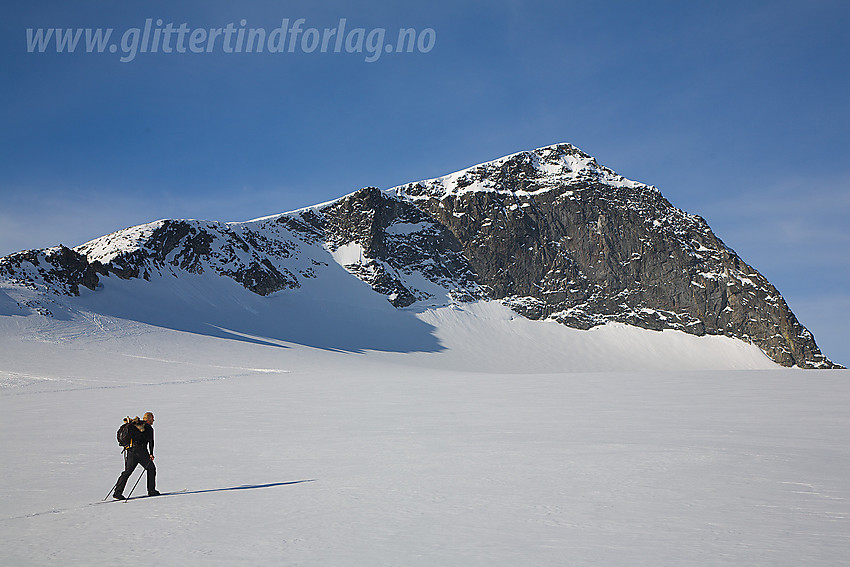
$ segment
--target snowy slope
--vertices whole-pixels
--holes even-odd
[[[0,285],[0,319],[33,330],[34,336],[108,337],[139,325],[262,344],[294,344],[329,350],[359,353],[373,351],[403,359],[407,364],[472,371],[508,371],[521,373],[632,370],[768,369],[777,366],[756,347],[727,337],[706,336],[700,337],[674,331],[659,332],[613,323],[586,331],[565,327],[551,321],[530,321],[495,301],[450,303],[440,306],[421,304],[399,310],[333,260],[346,261],[344,249],[333,253],[323,251],[325,261],[315,262],[316,277],[309,284],[264,297],[251,292],[230,278],[190,274],[152,273],[146,279],[105,276],[96,292],[82,287],[80,296],[50,295],[13,285]],[[18,333],[15,326],[5,332]]]
[[[754,346],[730,338],[641,329],[613,323],[585,331],[521,317],[497,301],[477,301],[397,308],[346,269],[356,249],[315,247],[295,251],[318,275],[307,284],[262,296],[229,277],[150,270],[148,279],[102,275],[96,291],[80,286],[79,296],[48,293],[8,283],[0,286],[0,523],[0,565],[110,565],[151,561],[168,565],[457,565],[813,565],[840,565],[850,551],[848,464],[848,372],[781,369]],[[114,433],[123,415],[155,412],[159,489],[184,491],[161,498],[101,503],[122,468]],[[51,310],[51,318],[38,314],[35,305]]]
[[[28,251],[0,259],[0,565],[109,565],[146,562],[168,565],[490,566],[495,565],[842,565],[850,554],[849,374],[838,370],[812,372],[780,367],[753,344],[727,336],[642,328],[613,321],[584,330],[521,316],[517,302],[493,300],[449,226],[394,192],[365,189],[330,203],[244,223],[165,220],[121,231],[77,247]],[[124,416],[155,412],[159,489],[177,494],[122,503],[103,500],[123,466],[114,433]],[[637,186],[579,154],[556,163],[530,158],[536,183],[518,192],[553,194],[566,183],[600,184],[627,192]],[[491,175],[513,175],[527,152],[439,182],[457,190],[479,204],[500,191]],[[758,303],[754,292],[737,290],[745,302]],[[524,208],[497,210],[506,219]]]
[[[569,143],[560,143],[534,150],[519,152],[443,176],[393,188],[390,192],[406,198],[417,200],[433,197],[441,198],[473,193],[495,193],[507,196],[525,196],[551,191],[562,193],[565,187],[591,183],[597,183],[611,187],[643,190],[647,189],[657,192],[655,188],[630,180],[599,164],[595,159]],[[503,171],[513,163],[523,163],[523,173],[512,179],[502,176],[493,177],[493,171]]]
[[[850,483],[845,472],[850,464],[847,371],[781,370],[738,340],[672,334],[691,341],[728,341],[744,353],[716,343],[717,357],[770,370],[661,370],[667,334],[613,325],[587,332],[523,320],[494,303],[481,303],[463,318],[451,308],[423,312],[414,319],[431,324],[442,351],[330,349],[341,338],[327,335],[321,347],[275,339],[180,330],[105,315],[69,313],[69,320],[17,315],[0,317],[0,520],[2,565],[109,565],[144,562],[172,565],[544,565],[842,565],[850,553]],[[186,491],[155,499],[100,503],[122,468],[114,431],[124,415],[155,412],[159,489]],[[680,361],[705,356],[702,343],[678,343]],[[630,371],[624,370],[640,347],[651,352]],[[588,360],[608,372],[576,372]],[[595,348],[608,354],[603,364]]]

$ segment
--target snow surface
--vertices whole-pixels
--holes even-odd
[[[560,143],[528,151],[518,152],[446,175],[421,181],[414,184],[423,187],[431,187],[427,195],[410,194],[407,189],[411,184],[391,188],[386,193],[413,200],[424,199],[433,196],[461,195],[473,192],[482,192],[509,195],[533,195],[541,192],[554,190],[562,192],[565,185],[582,181],[594,181],[613,187],[658,191],[654,187],[627,179],[606,167],[599,165],[594,158],[568,143]],[[545,181],[540,179],[543,184],[532,191],[509,189],[503,188],[499,183],[487,178],[487,172],[502,167],[510,161],[518,158],[527,158],[538,173],[546,177]]]
[[[259,297],[226,277],[155,277],[150,281],[103,278],[103,288],[76,298],[54,297],[53,318],[26,313],[19,305],[29,291],[7,286],[0,289],[0,565],[108,565],[144,563],[171,565],[497,566],[501,565],[840,565],[850,556],[850,413],[850,374],[846,371],[804,371],[779,368],[756,348],[735,340],[607,325],[587,332],[521,318],[495,301],[398,311],[362,282],[337,269],[311,287]],[[123,416],[155,412],[158,488],[185,492],[159,498],[101,503],[123,467],[114,434]]]

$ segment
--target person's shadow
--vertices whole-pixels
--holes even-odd
[[[311,479],[305,480],[283,482],[262,484],[244,485],[231,487],[199,490],[191,490],[162,493],[162,496],[177,495],[199,494],[216,492],[246,490],[268,488],[311,482],[315,482],[315,479]]]

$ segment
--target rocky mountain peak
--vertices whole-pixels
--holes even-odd
[[[513,154],[447,175],[386,190],[367,188],[322,205],[243,223],[164,220],[120,231],[71,249],[63,248],[23,252],[0,259],[0,282],[53,294],[78,295],[87,289],[96,294],[103,277],[120,279],[201,276],[228,277],[261,297],[307,286],[340,266],[385,296],[394,307],[425,306],[484,299],[500,301],[527,318],[554,321],[583,330],[614,321],[654,330],[670,329],[697,335],[723,335],[756,344],[773,360],[788,367],[829,368],[836,366],[819,351],[811,334],[798,321],[776,289],[716,236],[702,218],[677,209],[654,187],[623,178],[574,146],[564,143]]]
[[[408,199],[440,198],[474,192],[523,195],[562,190],[568,186],[583,183],[599,183],[614,187],[654,189],[648,186],[631,181],[598,164],[594,158],[567,142],[528,151],[520,152],[462,170],[445,176],[397,187],[393,191],[400,196]]]

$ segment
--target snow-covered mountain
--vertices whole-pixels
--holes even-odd
[[[258,298],[309,290],[331,296],[351,289],[340,274],[361,279],[396,308],[419,310],[480,300],[498,300],[529,319],[554,321],[582,330],[613,322],[654,330],[675,330],[694,335],[723,335],[754,344],[780,365],[827,369],[835,366],[820,352],[810,332],[798,322],[777,290],[716,237],[703,219],[675,208],[653,187],[625,179],[568,143],[515,154],[442,177],[384,190],[366,188],[326,204],[246,222],[162,220],[112,233],[72,249],[62,246],[16,253],[0,259],[0,314],[38,313],[55,316],[68,305],[57,298],[87,295],[87,306],[96,306],[98,293],[123,281],[182,280],[225,276]],[[229,298],[207,298],[208,309],[223,310],[222,303],[245,304],[247,300],[234,295]],[[257,329],[283,323],[267,320],[260,307],[252,307]]]

